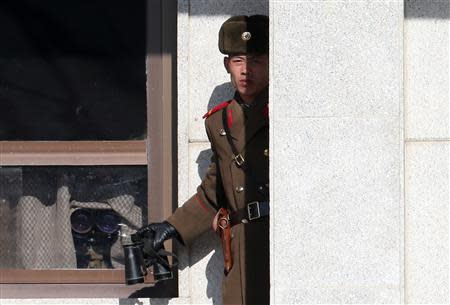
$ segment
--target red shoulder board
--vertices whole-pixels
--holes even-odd
[[[203,115],[203,119],[205,119],[212,115],[214,113],[228,106],[228,104],[230,104],[232,100],[228,100],[230,101],[226,101],[218,105],[210,110],[205,114]]]

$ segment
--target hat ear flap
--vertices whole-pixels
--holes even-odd
[[[230,73],[229,64],[229,62],[230,58],[228,57],[224,57],[223,64],[224,62],[224,66],[228,74]]]
[[[223,25],[222,25],[219,31],[219,37],[218,44],[219,50],[222,54],[226,54],[224,46],[224,32]]]

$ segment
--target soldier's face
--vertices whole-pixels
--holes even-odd
[[[254,55],[249,54],[245,55],[236,55],[225,57],[224,64],[227,71],[231,77],[231,81],[236,90],[238,91],[244,102],[250,102],[269,84],[269,60],[267,54],[259,55]]]

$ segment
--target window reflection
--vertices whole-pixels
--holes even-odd
[[[118,236],[118,223],[124,223],[130,229],[137,229],[147,222],[147,166],[100,166],[78,167],[63,166],[41,167],[0,167],[0,208],[1,216],[0,239],[2,243],[2,250],[0,256],[0,268],[44,269],[61,268],[123,268],[123,255]]]
[[[0,37],[2,44],[0,51],[0,140],[121,140],[142,139],[146,138],[146,82],[145,59],[145,0],[137,0],[130,2],[104,0],[90,1],[68,0],[49,0],[41,1],[16,0],[0,2]]]

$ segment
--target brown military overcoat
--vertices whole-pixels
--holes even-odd
[[[212,162],[195,195],[190,198],[182,207],[178,208],[168,220],[177,230],[186,245],[190,245],[196,237],[208,230],[212,230],[211,225],[218,208],[225,206],[231,211],[245,208],[247,203],[255,201],[268,201],[269,156],[268,151],[269,144],[268,93],[266,88],[253,102],[251,107],[246,107],[236,92],[234,99],[223,104],[207,114],[205,125],[213,153]],[[232,253],[234,264],[233,268],[224,278],[222,288],[223,305],[239,304],[254,305],[269,304],[269,220],[267,216],[244,224],[237,224],[232,229]],[[226,123],[229,127],[230,137],[236,148],[245,158],[246,168],[239,167],[233,159],[233,151],[225,133],[223,111],[227,112]]]

